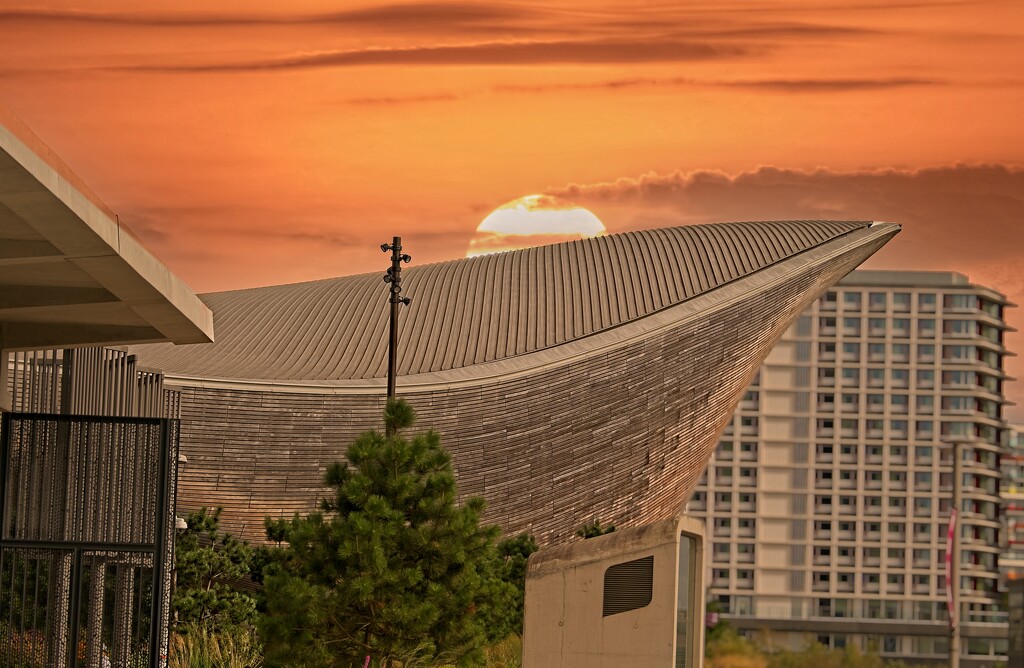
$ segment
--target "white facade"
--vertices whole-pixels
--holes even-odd
[[[767,632],[772,644],[797,648],[815,640],[837,648],[850,643],[910,662],[945,658],[948,651],[946,549],[953,483],[951,442],[964,442],[961,575],[964,661],[990,663],[1005,650],[1005,618],[997,593],[1000,522],[999,457],[1007,426],[1002,419],[1005,297],[951,273],[858,271],[848,276],[807,311],[776,345],[736,412],[687,510],[708,521],[708,600],[721,600],[736,628]]]

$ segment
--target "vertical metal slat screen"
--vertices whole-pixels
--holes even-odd
[[[162,666],[166,663],[175,480],[178,445],[177,421],[157,418],[95,417],[21,413],[4,414],[0,443],[0,665],[19,668],[129,666]]]

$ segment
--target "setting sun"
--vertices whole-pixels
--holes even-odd
[[[473,257],[498,252],[600,236],[606,232],[604,224],[590,211],[581,207],[560,207],[540,195],[528,195],[501,205],[484,218],[470,242],[466,257]]]

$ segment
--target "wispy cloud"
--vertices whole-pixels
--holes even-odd
[[[186,73],[260,71],[382,65],[494,65],[569,64],[632,64],[652,62],[679,62],[731,58],[754,55],[759,49],[734,45],[716,45],[698,42],[668,41],[588,40],[574,41],[490,42],[465,45],[435,46],[403,48],[379,48],[300,54],[281,57],[215,62],[141,64],[102,68],[115,71]]]
[[[1024,189],[1024,167],[999,165],[957,165],[937,168],[846,171],[823,169],[808,171],[768,167],[733,175],[710,171],[651,174],[601,183],[573,184],[552,189],[546,194],[567,203],[589,206],[597,204],[626,205],[637,210],[656,211],[670,222],[708,222],[726,219],[788,218],[809,219],[835,217],[897,221],[908,225],[902,240],[913,240],[922,249],[943,249],[944,257],[986,260],[1019,256],[1024,245]]]
[[[177,12],[112,12],[59,9],[19,8],[0,11],[0,21],[22,21],[119,25],[138,27],[226,27],[312,25],[368,25],[378,27],[401,27],[421,30],[428,24],[454,26],[469,26],[500,25],[507,22],[542,15],[539,11],[517,6],[463,2],[453,3],[396,4],[345,11],[302,14],[273,13]]]
[[[453,93],[439,93],[433,94],[402,96],[350,98],[345,100],[346,103],[355,105],[378,106],[393,106],[411,104],[438,102],[446,102],[458,100],[461,97]]]
[[[791,93],[839,92],[886,89],[906,87],[943,85],[951,82],[935,79],[904,77],[881,78],[787,79],[735,80],[706,80],[682,77],[655,78],[649,77],[636,77],[589,82],[573,82],[533,85],[508,85],[496,86],[494,90],[500,92],[550,92],[580,90],[607,90],[644,87],[708,87],[764,90]]]
[[[869,266],[906,270],[964,271],[976,282],[993,287],[1017,303],[1024,301],[1024,275],[1020,270],[1024,248],[1024,167],[989,164],[930,168],[845,171],[822,169],[808,171],[768,167],[733,175],[712,171],[646,175],[601,183],[573,184],[551,189],[548,194],[559,204],[589,207],[606,221],[617,221],[616,231],[632,228],[742,220],[787,219],[835,219],[888,221],[903,224],[903,232],[872,259]],[[1011,376],[1024,377],[1024,358],[1012,358],[1006,362]],[[1008,334],[1008,349],[1024,350],[1024,332]],[[1024,405],[1024,387],[1012,387],[1013,399]],[[1010,323],[1023,330],[1017,308],[1009,313]]]

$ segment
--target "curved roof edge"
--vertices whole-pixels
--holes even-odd
[[[618,327],[681,303],[834,240],[871,229],[871,221],[755,221],[657,228],[412,267],[404,272],[403,295],[412,297],[412,307],[402,311],[399,344],[398,374],[405,376],[464,368],[538,352]],[[304,382],[359,381],[384,378],[387,374],[388,324],[387,291],[378,274],[364,274],[304,283],[207,294],[202,298],[217,314],[218,341],[215,345],[195,347],[148,346],[133,349],[148,365],[174,375]]]
[[[868,258],[902,229],[897,224],[879,223],[858,229],[675,305],[618,326],[548,348],[510,358],[442,371],[398,376],[398,392],[414,392],[489,384],[499,378],[507,379],[574,362],[630,343],[709,312],[726,308],[754,293],[763,292],[791,277],[795,273],[804,272],[853,252],[861,251],[860,263]],[[172,385],[273,391],[291,393],[342,394],[379,394],[386,385],[386,379],[379,378],[332,381],[285,381],[269,379],[220,379],[165,372],[166,381]]]

